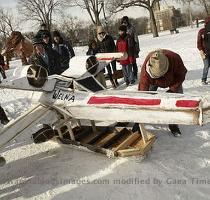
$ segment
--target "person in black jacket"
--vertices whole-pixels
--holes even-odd
[[[60,33],[58,31],[54,31],[52,35],[53,35],[53,46],[52,46],[55,51],[60,55],[61,63],[61,68],[62,72],[69,68],[69,63],[71,58],[75,56],[74,50],[73,49],[69,42],[64,40]]]
[[[95,40],[91,40],[89,44],[89,47],[87,52],[86,55],[97,55],[95,54],[100,53],[100,50],[97,46],[97,42]]]
[[[40,65],[45,68],[48,72],[48,75],[56,74],[60,74],[62,73],[60,60],[60,56],[57,52],[52,49],[45,49],[44,46],[42,39],[36,38],[34,38],[33,41],[34,51],[30,59],[30,63],[34,65]]]
[[[49,33],[43,33],[42,36],[42,40],[45,45],[44,44],[45,48],[46,49],[47,49],[51,50],[52,48],[51,34],[50,36]]]
[[[93,65],[97,63],[97,60],[95,56],[98,53],[100,53],[100,49],[97,46],[97,44],[95,40],[91,40],[89,44],[89,48],[86,54],[86,55],[90,55],[92,57],[89,57],[87,62],[86,64],[88,63],[89,66],[92,62],[92,66]],[[101,71],[95,76],[98,81],[106,88],[106,80],[104,75],[105,71],[104,69]],[[90,65],[88,68],[91,67]]]
[[[138,36],[136,34],[135,27],[131,25],[129,18],[127,16],[123,16],[123,18],[121,20],[121,25],[123,25],[127,27],[127,34],[131,36],[134,39],[135,43],[135,48],[134,46],[135,53],[134,51],[135,55],[135,58],[137,58],[139,57],[140,48],[139,43]],[[134,61],[132,64],[133,68],[134,78],[137,79],[138,75],[138,69],[136,61],[136,59]]]
[[[101,53],[111,53],[116,52],[116,46],[114,40],[111,35],[108,35],[102,26],[98,26],[97,29],[97,44],[99,49]],[[109,78],[114,88],[115,87],[119,84],[118,83],[116,79],[115,82],[112,77],[112,72],[113,70],[113,74],[116,70],[116,62],[115,60],[111,62],[112,68],[112,70],[110,65],[109,65],[106,67],[108,72]]]
[[[44,34],[49,36],[50,38],[50,43],[52,39],[51,36],[50,32],[47,28],[47,25],[44,23],[43,22],[40,26],[40,29],[35,36],[35,38],[37,38],[42,39]]]

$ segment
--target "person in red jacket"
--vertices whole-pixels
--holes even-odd
[[[121,25],[119,28],[119,37],[117,41],[117,51],[120,52],[126,53],[128,55],[126,59],[125,60],[121,60],[120,63],[122,66],[122,67],[124,78],[125,81],[127,86],[130,84],[132,84],[135,82],[132,67],[133,62],[134,64],[135,56],[135,43],[134,38],[129,36],[126,32],[127,32],[127,28],[125,25]]]
[[[199,30],[197,37],[197,47],[199,51],[204,64],[202,79],[202,81],[201,79],[203,85],[207,85],[208,84],[207,82],[207,78],[210,65],[210,53],[208,49],[210,48],[208,47],[207,46],[208,42],[206,42],[207,38],[205,38],[206,28],[207,24],[210,23],[210,17],[207,17],[205,20],[205,27]]]
[[[172,51],[164,49],[158,49],[148,54],[148,55],[145,60],[141,69],[140,80],[138,88],[138,90],[143,91],[155,91],[159,88],[157,87],[164,88],[168,88],[167,92],[174,93],[183,93],[183,91],[182,84],[185,79],[185,74],[186,76],[187,71],[181,58],[178,54]],[[178,126],[179,125],[171,124],[170,123],[169,128],[174,136],[179,136],[181,133]]]

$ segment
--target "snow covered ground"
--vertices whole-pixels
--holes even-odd
[[[183,135],[179,138],[175,138],[170,134],[166,125],[148,125],[147,128],[151,130],[158,138],[152,150],[145,159],[138,157],[114,159],[109,159],[102,155],[81,151],[77,149],[62,147],[57,144],[50,142],[37,145],[33,144],[30,138],[32,130],[31,128],[18,137],[4,148],[0,150],[0,154],[6,158],[8,164],[0,169],[0,200],[23,199],[64,200],[68,199],[75,200],[119,200],[117,199],[130,200],[144,199],[153,200],[205,200],[210,199],[210,124],[202,127],[196,126],[180,126]],[[154,38],[150,35],[144,35],[139,37],[141,47],[140,58],[138,62],[140,66],[149,51],[159,48],[165,48],[170,49],[180,54],[188,70],[187,79],[184,84],[184,93],[208,93],[210,86],[201,86],[200,81],[203,65],[196,47],[196,41],[198,29],[185,28],[180,30],[179,34],[171,35],[167,32],[161,33],[160,38]],[[5,90],[0,90],[0,102],[5,109],[10,119],[14,119],[30,107],[31,102],[30,99],[32,93],[28,92]],[[76,55],[85,55],[86,48],[76,48]],[[137,84],[126,88],[126,90],[137,90]],[[18,65],[18,61],[13,61],[13,69]]]

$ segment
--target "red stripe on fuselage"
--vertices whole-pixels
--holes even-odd
[[[128,98],[116,97],[112,96],[106,97],[96,97],[94,96],[89,99],[88,104],[98,104],[96,105],[105,104],[119,104],[132,105],[147,106],[151,106],[160,105],[161,101],[160,99],[144,99]]]
[[[178,107],[184,107],[191,108],[195,108],[199,106],[199,101],[195,100],[177,100],[176,105]]]

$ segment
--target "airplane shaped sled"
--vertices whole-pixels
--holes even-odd
[[[95,78],[102,69],[114,59],[121,59],[125,56],[120,53],[110,54],[98,54],[96,62],[87,70],[87,60],[90,56],[76,57],[71,59],[70,67],[60,75],[54,75],[48,76],[46,70],[40,66],[28,66],[17,68],[11,78],[3,80],[0,86],[2,88],[33,91],[33,96],[32,101],[36,102],[36,106],[32,108],[18,118],[12,121],[1,130],[0,135],[0,148],[4,147],[5,145],[28,128],[36,126],[44,119],[48,118],[52,119],[40,129],[32,136],[35,142],[45,141],[52,138],[66,146],[76,145],[85,147],[92,151],[103,153],[110,157],[120,156],[145,155],[150,149],[155,140],[155,136],[144,128],[144,124],[172,124],[203,125],[210,121],[209,115],[210,111],[210,95],[203,96],[187,96],[182,94],[151,92],[129,91],[111,89],[107,90]],[[129,127],[128,123],[139,123],[141,133],[137,132],[133,133]],[[102,121],[107,123],[104,125],[100,125]]]

